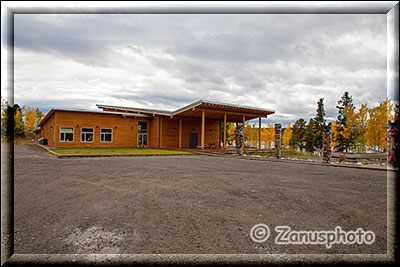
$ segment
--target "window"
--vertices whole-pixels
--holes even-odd
[[[103,142],[112,142],[112,129],[101,129],[100,134],[100,141]]]
[[[147,133],[147,124],[149,123],[145,122],[138,122],[138,133]]]
[[[72,127],[60,127],[60,142],[73,142],[74,138],[74,128]]]
[[[94,138],[94,129],[92,128],[81,128],[81,142],[93,142]]]

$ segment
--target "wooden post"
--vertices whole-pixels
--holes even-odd
[[[179,119],[179,148],[183,147],[182,146],[182,119]]]
[[[242,130],[242,136],[243,140],[241,150],[241,155],[243,155],[245,143],[244,133],[245,127],[245,115],[243,115]]]
[[[261,117],[258,117],[258,149],[262,150],[261,149]]]
[[[226,123],[227,115],[225,111],[224,116],[224,125],[223,123],[224,130],[223,145],[224,151],[226,148]]]
[[[204,149],[205,133],[205,112],[203,109],[202,114],[202,118],[201,133],[201,149]]]

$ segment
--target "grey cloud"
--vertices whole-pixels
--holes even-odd
[[[66,84],[63,88],[46,88],[56,95],[78,85],[70,85],[72,79],[76,79],[82,84],[82,88],[94,88],[89,80],[99,80],[98,94],[83,101],[88,106],[98,103],[121,102],[161,109],[174,109],[199,99],[214,99],[219,101],[251,105],[275,109],[277,113],[270,119],[286,121],[302,117],[306,118],[315,116],[316,104],[320,97],[324,97],[327,115],[335,117],[335,104],[345,90],[350,91],[356,104],[367,103],[372,106],[386,97],[386,15],[342,15],[332,14],[328,15],[15,15],[15,37],[16,55],[22,57],[24,50],[36,55],[50,54],[72,68],[76,62],[90,66],[75,76],[58,82]],[[25,81],[38,79],[31,67],[20,64],[18,71]],[[74,107],[81,104],[74,103],[72,97],[61,102],[53,101],[57,105]],[[51,86],[44,80],[36,90],[42,90],[44,100],[46,85]],[[23,88],[15,93],[23,95],[25,90],[30,90],[26,81]],[[48,107],[45,100],[39,104]],[[35,62],[28,62],[34,67]],[[140,64],[145,64],[142,70]]]

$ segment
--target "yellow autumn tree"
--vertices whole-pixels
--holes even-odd
[[[15,108],[14,111],[14,136],[17,137],[23,137],[24,133],[24,128],[23,116],[20,108]]]
[[[230,143],[235,139],[235,135],[234,130],[235,132],[236,127],[234,123],[228,123],[227,126],[227,142]]]
[[[23,115],[25,127],[25,135],[27,136],[32,135],[36,127],[36,122],[35,109],[28,106],[24,108],[24,113]]]
[[[357,151],[365,152],[366,148],[366,139],[365,134],[367,130],[368,118],[368,109],[367,104],[362,104],[357,114],[357,121],[358,119],[357,127],[358,131],[356,139],[356,147]]]
[[[289,145],[290,140],[292,136],[292,129],[290,123],[287,128],[286,128],[283,136],[282,137],[282,145],[288,147]]]
[[[261,134],[261,138],[263,142],[265,142],[266,147],[269,148],[271,147],[271,143],[275,140],[275,133],[274,126],[269,122],[267,122],[268,126],[267,128],[263,128]]]
[[[387,122],[388,119],[392,119],[393,117],[392,111],[393,107],[389,98],[386,98],[386,100],[376,107],[369,110],[369,118],[367,126],[367,130],[365,136],[367,145],[373,148],[374,150],[379,149],[386,148]]]
[[[256,127],[255,123],[251,125],[248,123],[245,128],[244,130],[245,140],[247,140],[247,142],[253,146],[254,146],[257,144],[258,140],[258,126],[256,129],[255,125]]]

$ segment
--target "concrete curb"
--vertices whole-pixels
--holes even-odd
[[[223,157],[232,157],[240,159],[251,160],[265,161],[280,162],[291,163],[304,164],[319,165],[323,166],[342,167],[348,168],[369,169],[373,170],[390,171],[397,171],[400,169],[391,167],[367,166],[349,165],[351,164],[345,165],[333,163],[328,164],[326,163],[310,161],[300,160],[279,159],[273,158],[262,158],[243,156],[238,156],[234,154],[219,154],[212,152],[205,152],[207,151],[201,152],[200,151],[197,153],[210,156]]]
[[[142,157],[161,156],[188,156],[197,155],[195,154],[138,154],[116,155],[112,154],[94,155],[73,155],[67,154],[63,155],[57,154],[58,155],[57,157],[61,159],[74,158],[92,158],[111,157]]]
[[[42,145],[35,143],[34,145],[40,149],[45,151],[46,152],[50,153],[52,156],[59,157],[59,154],[56,153],[52,151],[46,147]]]

